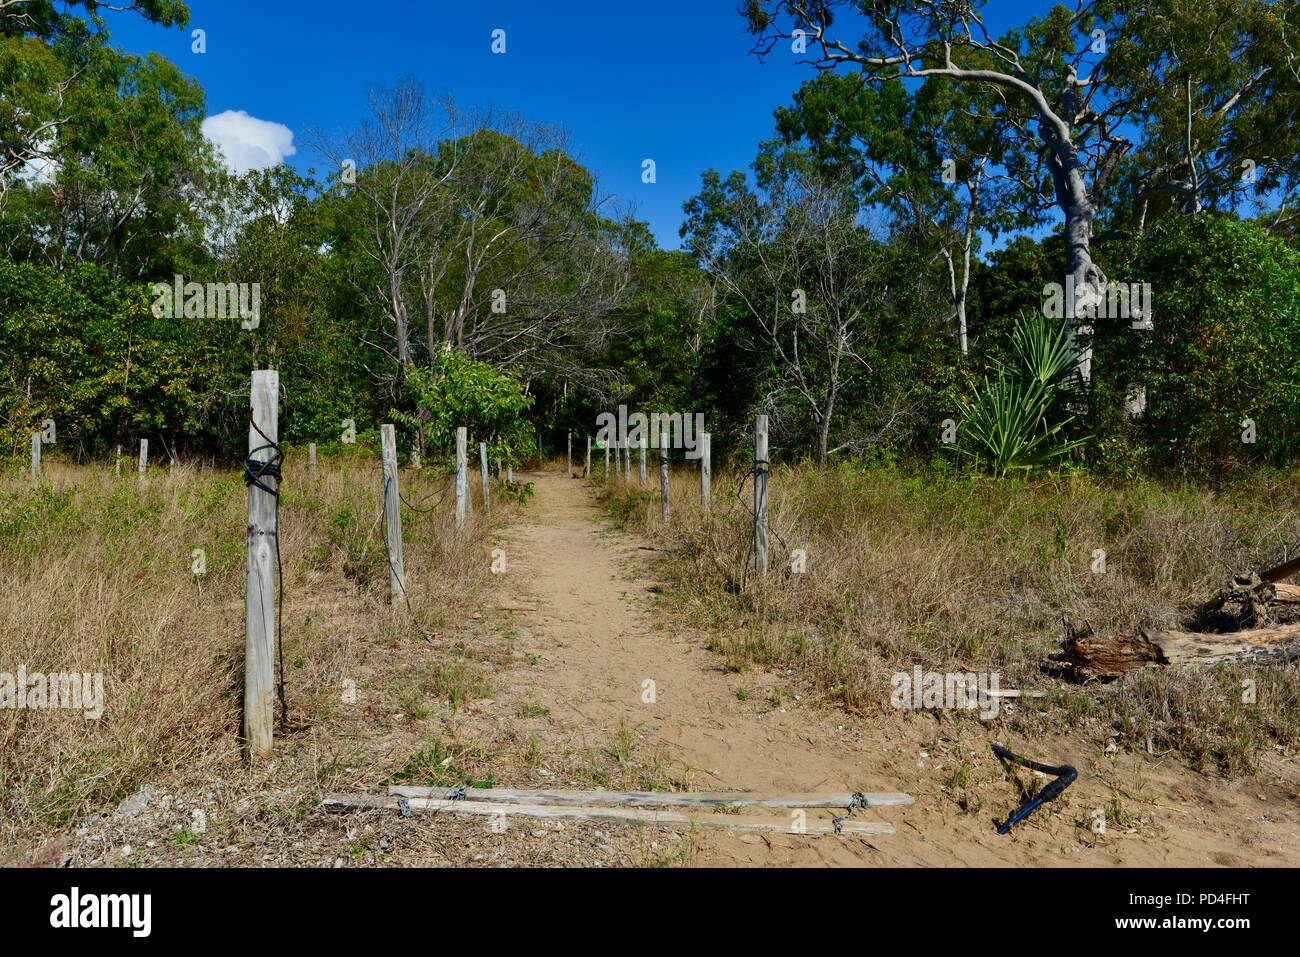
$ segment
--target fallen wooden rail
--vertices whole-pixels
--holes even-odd
[[[691,815],[655,808],[511,804],[457,800],[452,801],[422,798],[405,799],[411,812],[428,811],[475,816],[512,816],[577,821],[603,821],[638,825],[722,829],[740,832],[793,833],[812,835],[841,834],[893,834],[896,830],[887,823],[850,819],[841,821],[837,829],[834,822],[791,821],[726,814]],[[364,796],[328,795],[321,804],[329,810],[344,810],[386,808],[402,811],[402,796],[379,798]]]
[[[746,792],[659,792],[571,790],[493,789],[391,786],[388,795],[443,800],[460,800],[509,804],[540,804],[573,806],[596,805],[614,805],[640,807],[692,807],[715,808],[744,807],[794,808],[847,808],[855,806],[905,806],[914,803],[910,795],[895,793],[769,794]]]

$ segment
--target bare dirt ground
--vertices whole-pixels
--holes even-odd
[[[509,560],[504,586],[519,627],[518,651],[537,658],[536,666],[504,677],[510,695],[549,707],[548,733],[577,748],[599,747],[629,730],[643,746],[658,746],[672,786],[702,790],[829,791],[903,791],[915,797],[914,806],[858,812],[894,824],[897,834],[870,837],[726,834],[708,830],[697,837],[694,862],[715,865],[1157,865],[1300,865],[1300,771],[1294,758],[1267,757],[1261,775],[1229,781],[1194,773],[1176,760],[1144,755],[1077,753],[1068,741],[1006,742],[1044,761],[1074,763],[1081,776],[1062,798],[1007,836],[996,835],[994,824],[1016,806],[1019,793],[989,752],[986,729],[922,714],[871,721],[819,707],[799,694],[797,675],[727,674],[699,635],[677,630],[672,609],[659,607],[653,589],[653,553],[603,519],[587,484],[550,471],[523,474],[537,489],[523,519],[500,533]],[[1113,823],[1099,836],[1085,826],[1093,808],[1108,808]]]

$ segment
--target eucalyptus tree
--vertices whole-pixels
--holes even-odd
[[[83,30],[86,24],[79,15],[78,7],[88,15],[91,23],[102,31],[105,25],[99,11],[134,12],[153,22],[166,26],[184,26],[189,22],[188,4],[182,0],[132,0],[128,3],[111,0],[0,0],[0,35],[17,35],[28,34],[48,41],[69,33]]]
[[[1010,190],[1002,170],[1002,147],[991,126],[979,114],[994,107],[988,96],[974,103],[943,79],[926,80],[912,96],[898,79],[869,84],[859,75],[829,72],[804,83],[795,94],[792,106],[777,109],[777,128],[786,144],[804,143],[822,170],[834,177],[850,177],[860,182],[864,202],[889,209],[896,239],[933,251],[934,260],[943,262],[949,310],[945,318],[962,353],[969,351],[967,308],[973,258],[983,234],[995,238],[1001,230],[1027,225],[1033,220],[1009,200]]]
[[[14,184],[28,182],[56,164],[60,128],[76,116],[80,107],[72,94],[80,82],[102,87],[102,80],[85,60],[86,50],[103,49],[108,32],[100,10],[132,11],[153,22],[166,26],[184,26],[188,21],[188,6],[179,0],[139,0],[126,4],[111,4],[93,0],[70,0],[64,4],[48,0],[0,0],[0,88],[5,92],[0,98],[0,201]],[[83,9],[90,21],[77,14]]]
[[[52,60],[50,79],[59,89],[65,115],[42,143],[39,166],[28,161],[21,175],[10,175],[2,226],[6,249],[12,255],[45,262],[62,271],[69,263],[92,262],[106,267],[114,276],[155,279],[172,269],[177,259],[196,253],[202,247],[206,208],[221,175],[217,158],[200,130],[206,103],[201,87],[157,53],[142,57],[112,49],[102,36],[89,36]]]
[[[1064,279],[1075,295],[1067,298],[1065,327],[1089,340],[1091,331],[1076,305],[1102,298],[1106,277],[1091,255],[1095,221],[1127,184],[1141,183],[1141,191],[1126,198],[1130,210],[1153,192],[1180,192],[1192,202],[1213,192],[1206,178],[1224,183],[1252,154],[1267,155],[1274,166],[1252,186],[1258,191],[1294,186],[1295,152],[1294,124],[1300,79],[1296,66],[1297,0],[1081,0],[1073,7],[1058,5],[997,38],[986,28],[979,0],[748,0],[745,10],[759,56],[771,55],[786,43],[821,70],[851,69],[870,82],[947,78],[974,98],[992,93],[996,105],[987,118],[1007,148],[1002,162],[1010,182],[1019,184],[1017,198],[1046,221],[1059,215],[1066,244]],[[1080,351],[1080,373],[1089,378],[1091,355],[1086,340]]]
[[[861,204],[852,183],[823,179],[800,154],[766,158],[761,191],[750,190],[743,173],[734,172],[724,181],[715,170],[704,173],[702,192],[687,202],[683,234],[691,251],[718,284],[719,293],[736,302],[756,326],[760,343],[769,352],[771,401],[791,393],[815,423],[818,463],[825,464],[830,453],[831,431],[841,394],[870,368],[863,349],[883,311],[887,291],[882,282],[884,256],[881,245],[861,221]]]
[[[571,158],[564,136],[557,128],[498,111],[479,111],[460,125],[471,132],[440,144],[431,161],[430,176],[442,183],[421,221],[418,291],[425,317],[431,362],[443,343],[499,366],[518,366],[531,373],[556,370],[563,362],[560,352],[575,346],[600,346],[613,311],[625,297],[629,279],[626,259],[617,248],[618,232],[604,215],[591,173]]]
[[[395,379],[413,359],[408,286],[415,279],[420,263],[420,233],[440,190],[454,172],[454,163],[436,167],[429,160],[442,140],[455,137],[459,113],[449,96],[431,98],[419,81],[408,76],[393,86],[372,88],[369,95],[369,115],[352,131],[338,141],[318,143],[337,171],[335,188],[356,193],[358,201],[346,205],[364,223],[365,253],[375,267],[356,276],[360,295],[386,316],[394,343]]]

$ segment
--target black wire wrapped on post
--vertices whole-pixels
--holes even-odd
[[[278,678],[282,723],[287,726],[288,720],[287,698],[285,687],[282,620],[283,612],[283,570],[278,537],[280,496],[279,489],[282,479],[282,464],[284,457],[282,448],[267,436],[254,420],[250,420],[251,427],[266,443],[253,449],[244,458],[244,479],[246,487],[255,487],[272,496],[275,502],[276,530],[273,534],[277,568],[277,589],[278,595],[276,633],[278,665]],[[273,454],[265,461],[254,459],[255,455],[268,449]],[[274,489],[263,483],[262,478],[275,480]]]

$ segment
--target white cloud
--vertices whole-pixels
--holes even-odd
[[[243,111],[228,110],[205,119],[202,124],[203,135],[222,152],[227,166],[233,173],[242,174],[254,169],[265,169],[276,165],[296,153],[292,130],[282,124],[256,118]]]

